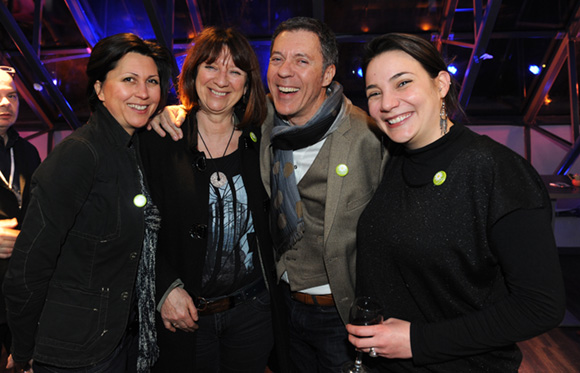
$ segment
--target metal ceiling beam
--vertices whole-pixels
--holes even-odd
[[[192,25],[196,34],[201,32],[203,29],[203,24],[201,19],[201,15],[197,1],[198,0],[186,0],[187,5],[189,12],[190,19],[192,23]]]
[[[44,0],[35,0],[34,20],[33,29],[33,40],[32,45],[36,52],[37,57],[40,57],[40,49],[42,30],[42,24],[43,12]]]
[[[567,33],[561,41],[546,69],[538,87],[529,100],[525,110],[523,119],[524,123],[529,125],[535,123],[538,114],[544,102],[545,98],[562,68],[568,56],[568,47],[569,37]]]
[[[467,107],[478,74],[480,69],[480,56],[484,54],[487,48],[492,32],[502,1],[500,0],[489,0],[486,7],[485,13],[476,36],[473,50],[468,64],[459,95],[460,104],[464,107]]]
[[[12,15],[2,1],[0,3],[0,19],[1,23],[5,28],[16,46],[28,64],[33,73],[40,79],[43,87],[52,99],[58,109],[67,123],[73,130],[80,127],[81,125],[67,101],[62,94],[52,82],[53,77],[49,73],[39,59],[34,49],[30,44],[16,22]]]
[[[30,108],[36,115],[50,130],[54,130],[54,126],[52,122],[46,112],[42,109],[40,105],[28,89],[25,84],[23,84],[19,78],[15,82],[18,93],[27,103]]]
[[[143,0],[148,16],[157,39],[157,42],[166,47],[171,52],[173,71],[173,75],[172,77],[174,86],[176,87],[178,82],[179,67],[178,66],[173,51],[174,16],[174,0],[169,0],[165,2],[166,7],[165,12],[166,16],[164,22],[162,22],[159,16],[160,14],[152,0]]]
[[[459,0],[446,0],[444,7],[443,19],[441,27],[441,32],[440,32],[436,46],[440,53],[442,50],[442,42],[448,40],[450,35],[454,19],[455,13],[457,6]]]
[[[473,5],[474,27],[474,31],[475,39],[477,39],[479,35],[481,25],[483,21],[482,15],[483,11],[482,0],[473,0]]]
[[[579,119],[579,101],[578,83],[577,62],[577,58],[575,50],[575,40],[570,40],[568,44],[568,66],[569,88],[570,106],[570,110],[572,133],[572,139],[578,139],[580,117]]]
[[[561,39],[551,60],[547,65],[547,68],[538,87],[530,97],[525,107],[524,116],[524,123],[529,125],[534,123],[547,95],[565,62],[568,57],[570,36],[576,37],[580,29],[580,1],[577,1],[574,12],[573,12],[566,32]]]
[[[97,29],[99,23],[96,19],[92,11],[92,9],[84,0],[82,5],[80,0],[65,0],[65,3],[69,9],[73,18],[83,37],[87,43],[91,48],[101,39],[103,35],[101,30]]]
[[[577,138],[573,147],[564,158],[558,167],[555,173],[559,175],[567,174],[570,169],[580,154],[580,137]]]
[[[575,45],[575,41],[571,39],[567,44],[568,48],[568,71],[569,81],[570,103],[571,131],[572,138],[575,142],[574,145],[562,160],[555,173],[560,175],[568,173],[575,161],[580,154],[579,120],[579,102],[577,63],[577,59]]]

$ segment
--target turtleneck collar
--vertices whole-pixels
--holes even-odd
[[[450,129],[448,133],[434,142],[422,148],[410,150],[406,148],[403,154],[404,159],[403,168],[403,177],[408,184],[414,186],[419,186],[428,184],[433,182],[433,177],[437,172],[445,170],[461,150],[467,145],[465,141],[459,141],[461,137],[467,133],[466,127],[459,123],[455,123]]]

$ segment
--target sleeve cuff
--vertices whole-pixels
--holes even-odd
[[[172,283],[163,295],[160,300],[156,308],[158,312],[161,312],[161,308],[166,299],[171,291],[176,288],[179,287],[183,289],[184,287],[184,283],[178,278]]]

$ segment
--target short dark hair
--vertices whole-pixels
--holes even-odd
[[[323,58],[323,73],[329,65],[338,65],[338,55],[339,57],[337,41],[334,33],[326,24],[316,19],[307,17],[294,17],[282,22],[275,30],[272,36],[270,54],[276,38],[280,33],[286,31],[290,32],[295,31],[308,31],[313,33],[318,36],[321,47],[321,51]]]
[[[407,54],[419,62],[431,78],[437,77],[440,71],[447,71],[447,65],[438,50],[433,45],[423,38],[414,35],[398,33],[389,33],[375,38],[366,44],[363,59],[363,70],[365,75],[369,64],[374,58],[383,53],[390,51],[401,51]],[[452,83],[445,98],[446,107],[450,116],[457,114],[463,115],[464,113],[459,104],[457,88],[453,78]]]
[[[244,113],[237,127],[243,127],[251,123],[261,125],[267,114],[265,91],[261,79],[259,62],[254,51],[246,37],[234,28],[208,27],[195,37],[193,46],[189,50],[184,62],[178,83],[180,100],[189,112],[199,105],[199,97],[195,87],[195,82],[198,72],[198,67],[203,63],[213,63],[221,54],[225,46],[229,52],[236,67],[242,70],[247,74],[246,91],[247,96],[242,98],[236,105],[235,109],[237,114]]]
[[[166,103],[169,92],[172,67],[171,54],[166,48],[152,41],[146,41],[134,34],[130,33],[119,33],[102,39],[94,46],[87,65],[86,73],[88,77],[87,95],[91,111],[95,110],[100,101],[97,93],[94,89],[94,85],[97,81],[104,82],[109,71],[115,69],[119,60],[123,58],[128,53],[132,52],[147,56],[152,58],[157,66],[160,82],[161,95],[159,104],[155,115],[162,111]]]

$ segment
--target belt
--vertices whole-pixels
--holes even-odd
[[[195,303],[199,315],[204,316],[226,311],[231,309],[240,304],[241,304],[266,290],[265,282],[261,277],[260,279],[249,285],[229,295],[224,297],[210,298],[198,297]]]
[[[332,294],[322,295],[313,295],[300,292],[290,292],[291,298],[299,302],[310,305],[325,306],[334,306],[335,304]]]

